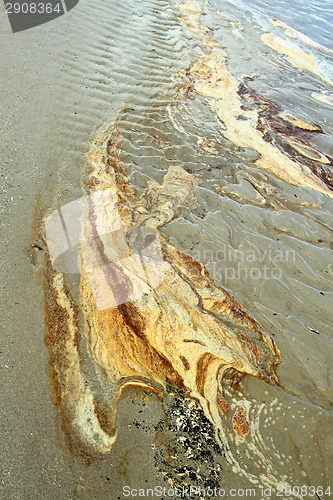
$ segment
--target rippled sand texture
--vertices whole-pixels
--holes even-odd
[[[136,300],[98,311],[91,284],[101,268],[105,276],[104,289],[98,292],[106,295],[117,279],[126,288],[131,287],[136,278],[136,269],[127,268],[125,272],[111,261],[113,247],[102,239],[109,224],[108,198],[104,200],[105,206],[92,206],[87,214],[83,228],[86,238],[93,241],[93,248],[82,260],[82,274],[80,290],[86,337],[92,362],[96,367],[103,392],[95,394],[82,373],[78,344],[78,310],[65,287],[61,273],[50,270],[45,283],[48,340],[52,355],[52,370],[57,402],[63,417],[63,426],[73,447],[84,453],[92,454],[109,452],[116,438],[115,419],[117,401],[126,387],[136,387],[157,392],[171,383],[181,388],[191,397],[198,401],[216,429],[216,436],[229,460],[236,463],[229,450],[220,413],[227,410],[228,404],[223,395],[224,373],[239,380],[239,376],[250,374],[268,383],[277,382],[273,367],[281,360],[276,344],[244,310],[228,292],[214,283],[203,266],[196,260],[177,250],[161,237],[164,272],[163,281],[154,288],[150,285],[147,294]],[[116,128],[109,130],[104,127],[94,141],[88,156],[89,178],[88,182],[89,190],[111,190],[116,197],[123,225],[127,232],[133,224],[157,228],[171,221],[179,207],[193,198],[193,189],[200,182],[180,167],[170,167],[162,185],[151,184],[138,200],[134,199],[123,165],[119,162],[116,139],[119,134]],[[235,432],[240,437],[249,431],[243,408],[239,407],[233,419]],[[103,384],[110,385],[105,398]]]
[[[222,485],[229,473],[230,488],[239,478],[257,485],[328,485],[332,458],[329,444],[332,434],[330,368],[326,355],[331,345],[329,297],[330,248],[332,237],[329,214],[332,195],[332,158],[311,143],[313,137],[325,136],[323,127],[310,120],[301,119],[254,89],[250,78],[237,79],[229,70],[228,56],[210,27],[203,24],[203,12],[211,7],[194,2],[144,5],[149,43],[143,39],[143,27],[128,41],[122,65],[114,64],[114,78],[124,89],[124,97],[113,103],[111,117],[92,140],[83,177],[85,195],[111,190],[126,233],[138,225],[157,231],[162,249],[164,280],[140,298],[101,311],[96,304],[94,270],[103,271],[101,293],[112,291],[114,276],[130,291],[135,270],[112,267],[112,273],[104,272],[112,254],[112,244],[103,237],[104,229],[111,226],[107,207],[92,203],[84,218],[85,239],[93,241],[87,254],[80,254],[82,269],[78,288],[46,259],[43,280],[54,399],[62,417],[62,427],[71,450],[89,460],[112,453],[116,437],[117,402],[126,389],[133,388],[156,393],[166,403],[166,420],[155,427],[156,465],[173,485],[207,481],[202,469],[209,466],[216,485]],[[255,280],[250,273],[254,261],[240,261],[248,277],[227,281],[224,266],[236,266],[241,253],[252,249],[261,268],[265,262],[274,270],[268,251],[291,252],[292,259],[284,258],[282,279]],[[98,90],[87,101],[87,112],[82,107],[82,121],[71,118],[68,140],[76,147],[86,140],[90,122],[89,106],[98,124],[108,100]],[[107,79],[109,61],[103,51],[117,34],[112,32],[99,55],[89,55]],[[139,63],[132,54],[132,45],[137,42],[143,55]],[[239,39],[243,36],[240,24],[226,22]],[[225,263],[215,256],[224,251]],[[316,449],[316,461],[310,458]]]
[[[206,53],[198,59],[189,68],[192,90],[204,96],[213,99],[213,108],[221,120],[223,128],[223,135],[239,147],[248,147],[257,151],[260,156],[256,163],[259,167],[270,170],[283,179],[293,184],[298,184],[311,187],[331,196],[332,175],[329,170],[314,166],[315,173],[305,165],[298,162],[275,145],[267,132],[275,128],[281,133],[288,136],[291,132],[290,125],[299,130],[320,132],[319,128],[305,123],[297,122],[297,118],[284,120],[283,116],[276,116],[269,120],[272,114],[278,115],[276,107],[268,100],[254,92],[249,91],[234,78],[228,70],[227,55],[220,45],[215,41],[205,28],[200,26],[200,16],[202,12],[197,2],[182,2],[180,7],[184,17],[184,24],[198,36]],[[242,93],[250,97],[257,105],[257,109],[241,99]],[[301,65],[300,51],[295,53],[295,57],[301,67],[310,67],[310,63]],[[263,35],[262,39],[267,44],[276,38]],[[332,160],[325,157],[323,161],[332,165]],[[322,154],[314,152],[321,162]],[[310,145],[305,142],[305,149],[311,149]],[[297,151],[297,138],[293,149]],[[276,44],[269,44],[276,49]]]

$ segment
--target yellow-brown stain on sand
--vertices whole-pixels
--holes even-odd
[[[242,439],[249,433],[250,427],[248,420],[247,420],[245,415],[244,410],[242,407],[238,407],[233,417],[233,428],[236,435],[239,439]]]

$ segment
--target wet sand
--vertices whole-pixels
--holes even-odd
[[[332,200],[324,192],[287,181],[258,165],[258,151],[243,143],[235,144],[223,130],[223,108],[219,116],[187,77],[190,66],[203,55],[198,39],[185,25],[177,3],[145,2],[119,6],[99,2],[92,7],[82,0],[72,13],[44,26],[13,35],[4,26],[0,35],[3,47],[1,63],[5,76],[1,87],[2,175],[1,261],[3,434],[1,477],[4,498],[121,498],[124,485],[134,488],[186,483],[233,488],[258,487],[271,481],[270,475],[292,486],[312,485],[327,487],[332,475],[332,322],[331,318],[332,286]],[[113,122],[122,109],[120,155],[138,195],[142,193],[149,179],[161,183],[170,166],[178,165],[202,182],[195,190],[195,200],[160,230],[172,245],[204,264],[214,281],[228,290],[275,341],[283,359],[276,372],[282,386],[271,386],[248,375],[236,388],[224,387],[229,410],[222,416],[230,445],[243,471],[233,470],[214,437],[214,428],[191,398],[170,386],[161,401],[156,395],[131,389],[123,393],[117,407],[117,438],[109,454],[94,457],[89,465],[70,452],[57,408],[53,405],[49,366],[49,351],[44,341],[45,333],[44,300],[40,277],[46,248],[34,228],[46,215],[85,194],[86,154],[99,126]],[[307,140],[327,158],[331,153],[332,109],[329,102],[312,96],[327,96],[331,88],[315,75],[300,73],[282,57],[270,67],[270,48],[261,45],[260,76],[248,85],[280,105],[281,111],[320,125],[326,134],[308,135]],[[238,83],[254,64],[251,55],[263,32],[244,31],[224,21],[213,6],[202,5],[206,27],[216,29],[211,35],[224,44],[229,70]],[[233,418],[239,407],[244,408],[250,429],[244,439],[237,439]],[[295,88],[288,91],[277,84],[282,74],[282,81],[295,78]],[[73,289],[78,285],[78,275],[68,275],[67,279]],[[245,71],[243,57],[251,57]]]

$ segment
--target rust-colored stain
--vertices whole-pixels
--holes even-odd
[[[226,429],[235,407],[225,388],[238,385],[247,374],[257,378],[263,383],[278,384],[275,368],[281,361],[280,352],[274,340],[231,294],[213,280],[204,266],[197,260],[176,248],[160,233],[160,229],[177,215],[182,207],[195,205],[195,190],[201,181],[191,173],[175,164],[166,169],[160,183],[150,181],[141,196],[137,196],[122,159],[121,148],[122,135],[121,116],[129,110],[124,109],[112,123],[107,123],[97,132],[87,155],[87,169],[84,178],[85,193],[89,199],[89,208],[83,216],[82,240],[90,243],[90,254],[84,256],[82,248],[77,249],[80,266],[79,286],[74,290],[66,274],[53,269],[42,228],[39,232],[43,248],[36,245],[28,251],[32,264],[41,271],[45,298],[46,342],[50,355],[50,374],[54,403],[59,412],[62,430],[70,450],[88,462],[110,452],[117,438],[117,403],[126,389],[147,390],[162,399],[168,391],[193,399],[202,409],[209,425],[214,429],[216,440],[229,463],[237,464],[227,438],[230,428]],[[185,0],[179,3],[184,25],[194,33],[201,50],[200,56],[187,68],[184,85],[177,95],[184,99],[199,95],[208,102],[221,123],[221,133],[238,148],[250,149],[259,153],[253,166],[270,171],[288,183],[314,189],[331,197],[333,191],[332,158],[322,153],[311,144],[312,134],[324,134],[323,128],[313,122],[307,122],[283,111],[279,105],[251,88],[250,77],[240,81],[229,72],[227,55],[214,36],[214,32],[199,23],[203,11],[197,2]],[[111,192],[127,240],[135,226],[156,231],[162,254],[163,280],[153,285],[147,275],[147,292],[117,305],[99,308],[94,290],[98,284],[100,294],[120,291],[131,298],[137,274],[135,267],[122,268],[112,258],[112,246],[105,236],[110,212],[106,200],[101,206],[90,196],[107,190]],[[251,431],[244,407],[238,407],[232,418],[232,426],[238,443]],[[220,154],[212,141],[202,137],[198,144],[203,152],[212,155]],[[164,146],[171,138],[157,127],[149,134]],[[264,477],[270,484],[276,480],[268,474]],[[39,229],[46,217],[39,216]],[[225,190],[216,185],[215,190],[222,194]],[[45,265],[40,265],[41,255],[45,256]],[[251,184],[260,194],[257,184]]]
[[[201,45],[202,53],[188,68],[186,73],[188,80],[186,87],[193,93],[200,94],[209,104],[222,123],[221,133],[238,147],[254,149],[259,155],[254,164],[260,168],[270,171],[290,184],[306,186],[333,197],[333,178],[331,170],[333,163],[332,158],[322,153],[311,145],[308,138],[310,134],[325,133],[320,126],[312,122],[307,122],[295,116],[283,112],[277,104],[256,92],[247,83],[252,78],[245,78],[243,83],[232,75],[228,67],[228,56],[224,49],[212,35],[214,31],[210,29],[207,39],[207,27],[201,24],[200,20],[202,13],[199,3],[194,0],[181,2],[181,12],[185,26],[195,34],[196,38]],[[311,56],[300,50],[293,62],[320,74]],[[270,33],[262,36],[264,42],[271,46],[276,37]],[[280,48],[278,43],[276,49]]]
[[[217,402],[218,406],[223,414],[225,414],[228,410],[229,406],[228,403],[225,398],[220,395],[218,395],[216,399],[216,404]]]
[[[187,372],[190,368],[190,364],[189,362],[185,357],[185,356],[180,355],[180,358],[184,366],[184,368]]]
[[[237,408],[236,412],[233,417],[233,428],[235,433],[240,439],[249,433],[250,427],[249,423],[246,418],[244,413],[244,409],[242,407],[238,407],[240,408]]]
[[[309,134],[324,134],[323,129],[317,124],[313,122],[306,122],[291,114],[282,112],[281,108],[278,104],[250,88],[247,82],[242,82],[239,87],[238,92],[242,99],[249,106],[257,111],[258,115],[257,129],[263,134],[265,141],[282,150],[289,159],[300,165],[304,165],[331,190],[333,190],[333,175],[331,169],[333,166],[333,160],[330,156],[325,155],[311,145],[308,139]]]
[[[225,375],[226,384],[238,382],[247,373],[269,383],[276,383],[275,367],[280,361],[280,354],[274,341],[241,306],[230,293],[215,283],[201,263],[177,249],[158,233],[163,259],[163,280],[156,286],[150,286],[149,292],[128,302],[100,310],[96,303],[91,281],[98,275],[90,272],[95,262],[100,264],[99,272],[103,279],[99,285],[102,292],[112,289],[115,279],[130,294],[136,271],[122,269],[109,259],[109,249],[100,227],[107,227],[107,207],[95,206],[91,200],[84,227],[84,242],[91,238],[92,252],[85,259],[81,258],[82,267],[79,290],[79,301],[74,300],[64,274],[53,269],[48,259],[43,275],[47,332],[46,340],[50,351],[50,366],[55,402],[60,411],[63,429],[71,449],[88,459],[110,451],[116,439],[116,421],[117,403],[123,391],[130,387],[152,391],[161,396],[169,385],[180,388],[199,403],[207,417],[214,425],[218,442],[226,444],[226,438],[219,412],[227,409],[227,402],[218,394]],[[108,189],[114,194],[124,231],[128,232],[133,225],[158,229],[173,218],[181,206],[194,201],[194,188],[201,182],[178,166],[168,168],[162,184],[150,183],[145,192],[137,200],[118,151],[121,136],[117,121],[112,125],[106,125],[99,131],[87,155],[88,175],[86,182],[87,194]]]

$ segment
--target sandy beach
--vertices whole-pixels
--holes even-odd
[[[313,43],[256,10],[248,12],[242,3],[176,2],[149,0],[122,3],[82,0],[70,13],[37,27],[13,34],[2,6],[0,27],[1,55],[0,119],[1,141],[1,409],[2,435],[0,496],[5,499],[121,499],[157,487],[166,488],[159,498],[172,498],[170,491],[190,487],[216,490],[212,497],[246,498],[246,489],[254,489],[256,498],[307,498],[328,499],[332,476],[332,150],[331,53],[324,36]],[[68,386],[55,393],[54,369],[60,381],[68,366],[55,362],[50,338],[56,327],[49,314],[58,289],[45,287],[46,263],[51,263],[45,230],[46,217],[70,203],[106,188],[114,190],[123,223],[130,211],[135,223],[154,227],[170,246],[164,250],[174,271],[163,304],[177,335],[169,336],[155,327],[145,329],[145,341],[165,360],[169,369],[151,374],[148,356],[140,358],[144,391],[130,384],[117,400],[115,413],[116,439],[95,404],[99,430],[113,440],[109,447],[91,447],[75,416],[82,393],[68,376]],[[78,311],[76,352],[83,384],[88,383],[92,396],[111,406],[114,387],[135,372],[128,349],[128,356],[119,354],[117,378],[105,358],[116,359],[104,332],[119,319],[96,311],[93,295],[86,283],[89,272],[60,272],[70,299],[64,311]],[[190,273],[196,261],[205,267],[219,292],[235,300],[225,313],[221,305],[193,306],[191,320],[195,326],[207,322],[196,338],[220,361],[215,379],[204,379],[210,389],[202,390],[190,380],[198,381],[197,352],[186,347],[176,363],[173,350],[188,325],[179,309],[180,299],[187,300],[186,283],[203,298],[202,283]],[[245,328],[258,328],[263,336],[258,355],[245,350],[245,332],[255,342]],[[216,351],[210,320],[229,333]],[[148,324],[156,310],[133,300]],[[59,334],[56,349],[64,353],[66,335]],[[96,148],[101,126],[108,141]],[[187,271],[180,265],[180,254],[190,258]],[[111,142],[113,149],[107,161],[101,152]],[[176,277],[183,279],[177,305]],[[214,381],[222,395],[210,394]],[[127,197],[127,187],[120,187],[119,176],[133,193]],[[162,190],[170,205],[155,195]],[[164,294],[160,284],[151,293]],[[241,320],[234,319],[236,302]]]

